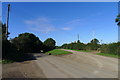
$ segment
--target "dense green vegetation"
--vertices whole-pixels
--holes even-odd
[[[56,44],[55,40],[51,39],[53,38],[49,38],[45,40],[43,44],[44,44],[44,51],[49,51],[55,49],[55,44]]]
[[[0,64],[12,63],[15,61],[9,60],[0,60]]]
[[[80,43],[76,42],[78,43],[74,42],[76,43],[64,44],[60,47],[59,48],[69,49],[83,52],[87,52],[96,51],[96,50],[102,52],[97,55],[101,55],[114,57],[119,56],[120,56],[120,42],[113,43],[107,44],[99,44],[99,40],[95,39],[94,39],[89,42],[91,43],[86,44],[79,42]]]
[[[120,54],[120,42],[116,42],[118,43],[105,44],[102,44],[101,48],[100,49],[101,53],[106,53],[118,55],[119,52]]]
[[[52,53],[50,54],[54,55],[61,55],[66,54],[70,54],[72,52],[60,50],[59,49],[55,49],[51,51],[48,51],[46,54]]]
[[[85,50],[83,51],[88,50],[86,51],[95,50],[99,50],[100,46],[99,41],[100,40],[94,39],[89,42],[91,43],[86,44],[82,43],[79,41],[73,43],[67,44],[63,44],[60,48],[68,49],[81,50]]]
[[[41,49],[42,51],[43,44],[41,40],[38,40],[40,39],[33,34],[31,33],[21,33],[23,34],[19,34],[17,38],[16,36],[15,38],[10,40],[12,44],[14,44],[17,49],[18,50],[23,53],[29,53],[40,52]]]
[[[55,42],[56,44],[55,40],[51,39],[53,38],[48,38],[47,41],[46,39],[44,43],[37,37],[33,34],[31,33],[23,33],[18,35],[18,37],[16,37],[10,40],[6,39],[8,38],[10,33],[8,32],[7,36],[6,33],[6,25],[1,23],[0,29],[2,29],[2,60],[0,60],[4,63],[7,63],[17,61],[23,61],[28,60],[35,59],[35,58],[32,53],[38,53],[42,51],[46,52],[47,51],[51,50],[55,48]]]

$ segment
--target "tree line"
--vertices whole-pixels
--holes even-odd
[[[29,58],[29,56],[33,56],[27,53],[37,53],[49,51],[55,49],[56,41],[54,39],[50,38],[47,39],[43,42],[35,35],[32,33],[22,33],[18,35],[18,36],[14,38],[9,40],[6,38],[8,38],[10,33],[8,32],[7,37],[6,36],[6,25],[1,23],[0,23],[2,30],[2,59],[6,59],[18,61],[21,61],[27,58]]]
[[[28,58],[29,55],[26,53],[35,53],[44,52],[52,50],[56,48],[55,43],[56,45],[56,41],[54,39],[50,38],[47,39],[43,42],[35,35],[31,33],[24,33],[17,35],[19,36],[9,40],[6,38],[8,38],[10,33],[8,31],[6,36],[6,24],[2,24],[1,20],[0,23],[0,30],[2,30],[2,37],[0,37],[2,41],[2,43],[1,42],[0,44],[2,44],[2,55],[2,59],[8,59],[18,61],[24,60],[24,59]],[[66,44],[61,45],[63,46],[57,46],[57,48],[71,49],[82,50],[98,50],[104,53],[115,54],[119,54],[120,52],[120,42],[107,44],[98,44],[100,43],[98,39],[94,38],[96,39],[91,40],[89,43],[85,44],[79,41],[79,39],[77,42]],[[115,20],[116,23],[117,21],[117,24],[120,28],[120,13]]]
[[[67,44],[63,44],[60,48],[70,49],[83,50],[98,50],[100,48],[100,44],[98,43],[100,43],[98,39],[94,38],[96,39],[91,40],[89,43],[85,44],[79,41],[81,40],[76,41],[78,42],[74,42]]]
[[[91,50],[100,51],[101,53],[105,53],[118,55],[120,52],[120,42],[113,43],[107,44],[100,44],[99,40],[95,38],[96,39],[92,39],[89,43],[85,44],[79,41],[79,39],[77,42],[66,44],[61,45],[63,46],[57,47],[60,48],[69,49],[82,50]]]
[[[96,39],[92,39],[89,43],[85,44],[80,42],[79,40],[76,42],[67,44],[63,44],[62,46],[56,48],[72,49],[81,50],[97,50],[101,52],[102,53],[106,53],[111,54],[120,55],[120,39],[119,41],[115,43],[105,44],[98,44],[100,43],[98,39],[94,38]],[[116,24],[117,23],[119,29],[120,27],[120,15],[119,13],[115,20]],[[119,33],[118,36],[119,37],[120,37]]]

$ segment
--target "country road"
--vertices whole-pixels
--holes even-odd
[[[63,50],[72,52],[72,54],[57,56],[52,55],[48,55],[41,53],[37,53],[33,55],[36,57],[36,60],[25,61],[23,62],[18,62],[7,64],[3,64],[2,67],[2,77],[4,78],[118,78],[118,59],[114,58],[111,58],[97,55],[86,52],[80,52],[71,50],[61,49]],[[115,80],[117,79],[112,79]],[[108,80],[110,79],[106,79]]]
[[[61,49],[63,50],[72,52],[73,54],[62,56],[53,56],[53,55],[41,57],[39,59],[38,57],[36,61],[35,61],[42,70],[46,77],[49,78],[118,78],[118,59],[114,58],[112,58],[96,55],[85,52],[81,52],[70,50]]]

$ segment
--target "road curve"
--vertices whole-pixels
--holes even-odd
[[[47,78],[118,78],[118,59],[114,58],[105,57],[97,55],[91,54],[87,52],[80,52],[71,50],[61,49],[63,50],[72,52],[73,54],[62,56],[53,56],[53,55],[41,57],[36,60],[36,62],[38,65],[43,71],[43,72]]]

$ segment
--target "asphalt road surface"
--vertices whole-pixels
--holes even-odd
[[[42,58],[42,56],[38,56],[37,60],[35,61],[39,67],[40,67],[47,78],[118,78],[118,59],[114,58],[106,57],[92,54],[85,52],[81,52],[70,50],[61,49],[63,50],[72,52],[73,54],[62,56],[54,56],[52,55],[48,56],[44,56],[44,54]]]

